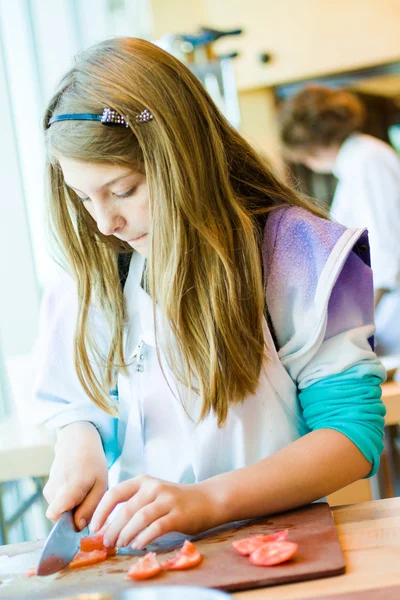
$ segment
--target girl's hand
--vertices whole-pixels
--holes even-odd
[[[66,426],[59,431],[56,447],[55,459],[51,468],[49,479],[44,489],[44,495],[49,504],[46,515],[51,521],[57,521],[63,512],[76,508],[74,517],[77,527],[81,530],[89,523],[96,508],[107,488],[108,476],[107,465],[100,437],[95,427],[90,422],[77,422]]]
[[[140,476],[121,483],[106,493],[95,512],[91,524],[92,531],[97,532],[102,528],[105,546],[127,546],[134,540],[131,546],[135,549],[142,548],[160,536],[169,532],[176,531],[187,534],[195,534],[215,526],[219,524],[216,512],[216,503],[209,491],[201,484],[175,484],[147,476]],[[103,527],[106,520],[114,508],[122,503],[110,523]]]

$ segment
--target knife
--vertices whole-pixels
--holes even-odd
[[[44,576],[50,575],[56,573],[69,564],[72,559],[79,550],[80,538],[89,535],[88,526],[79,532],[75,524],[72,511],[66,511],[61,516],[51,531],[45,543],[39,562],[37,569],[37,575]]]
[[[245,526],[265,520],[265,517],[261,517],[231,522],[226,523],[200,533],[196,535],[188,535],[178,532],[171,532],[161,536],[149,544],[143,550],[133,550],[130,546],[119,548],[117,554],[122,555],[142,556],[149,552],[168,552],[180,548],[185,540],[196,542],[227,531],[238,530]]]
[[[66,511],[60,518],[50,533],[47,539],[41,555],[37,569],[37,575],[42,576],[54,574],[68,565],[79,549],[80,538],[90,535],[88,527],[79,532],[75,525],[72,511]],[[251,523],[261,521],[265,518],[255,518],[226,523],[193,536],[187,535],[177,532],[171,532],[156,539],[144,549],[134,551],[130,546],[118,549],[118,555],[142,556],[149,552],[167,552],[180,548],[185,540],[198,541],[225,531],[233,529],[237,530]]]

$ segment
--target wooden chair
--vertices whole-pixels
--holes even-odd
[[[30,507],[33,503],[41,499],[44,485],[47,479],[54,456],[54,446],[55,436],[43,426],[33,426],[23,422],[15,415],[7,418],[0,422],[0,544],[7,544],[7,531]],[[13,482],[29,477],[33,479],[35,486],[35,492],[18,506],[13,514],[6,518],[4,513],[3,496],[6,486]]]

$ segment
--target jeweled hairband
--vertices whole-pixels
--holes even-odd
[[[56,115],[51,118],[48,123],[49,126],[58,121],[73,120],[82,120],[97,121],[107,126],[122,126],[129,127],[128,118],[124,117],[114,110],[109,108],[104,108],[103,113],[102,114],[82,113],[72,113]],[[135,116],[135,121],[141,123],[147,122],[153,119],[153,115],[148,109],[144,109],[139,114]]]

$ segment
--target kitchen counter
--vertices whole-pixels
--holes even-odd
[[[351,592],[362,592],[361,596],[356,595],[353,600],[373,600],[374,596],[365,595],[370,590],[386,587],[388,592],[390,588],[397,585],[399,589],[392,598],[400,598],[400,497],[333,508],[334,518],[346,563],[347,573],[341,576],[240,592],[232,595],[236,600],[268,600],[279,599],[283,600],[321,598],[332,597],[336,600],[349,600],[354,597],[346,595]],[[38,549],[43,542],[29,542],[0,547],[0,554],[17,555]],[[390,596],[383,595],[378,598],[385,598]]]
[[[333,508],[333,514],[341,545],[345,558],[347,572],[341,576],[238,593],[233,595],[236,600],[302,600],[332,596],[338,600],[350,598],[346,595],[351,592],[363,591],[360,597],[367,599],[366,591],[386,587],[388,591],[394,586],[399,586],[395,599],[400,597],[400,497],[389,499],[374,501]],[[380,598],[387,598],[382,591]]]

